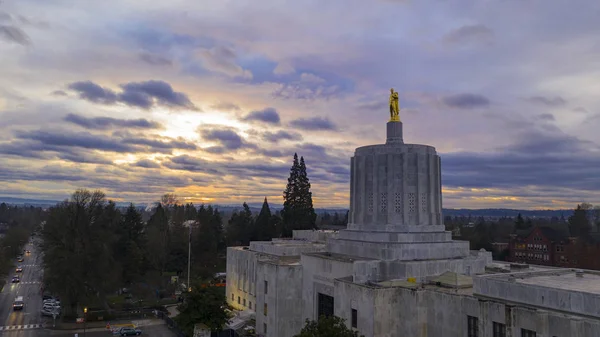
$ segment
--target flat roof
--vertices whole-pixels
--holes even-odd
[[[374,259],[348,255],[335,253],[325,252],[313,252],[311,253],[304,253],[303,255],[318,257],[334,260],[344,262],[364,261],[367,260],[376,260]]]
[[[522,278],[517,277],[515,281],[518,283],[553,288],[576,291],[596,294],[600,294],[600,274],[588,271],[584,272],[582,277],[577,276],[575,271],[573,270],[568,272],[560,272],[555,274],[537,275],[533,275]]]

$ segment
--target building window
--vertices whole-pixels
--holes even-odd
[[[252,309],[252,303],[253,302],[249,301],[249,309]]]
[[[471,316],[467,316],[468,318],[468,332],[467,336],[470,337],[479,337],[478,330],[478,318],[476,317]]]
[[[264,294],[268,294],[268,282],[266,279],[264,282]]]
[[[330,317],[334,315],[334,298],[331,296],[326,295],[321,293],[318,293],[318,317],[319,317],[323,316]]]
[[[521,337],[536,337],[536,332],[531,330],[523,329],[521,329]]]
[[[265,323],[263,323],[263,331],[264,335],[267,335],[267,324]]]
[[[233,293],[231,295],[231,301],[234,301],[235,299],[235,297]]]
[[[243,299],[243,306],[246,306],[246,299]]]
[[[268,307],[267,303],[264,303],[263,312],[264,316],[267,316],[268,312]]]
[[[238,304],[241,304],[241,299],[239,295],[237,299]]]
[[[556,245],[556,250],[557,252],[561,252],[564,251],[564,247],[559,245],[557,247]]]
[[[351,324],[352,328],[357,328],[357,311],[356,309],[352,309],[351,312]]]
[[[493,337],[506,337],[506,328],[505,324],[497,323],[498,322],[493,322]]]

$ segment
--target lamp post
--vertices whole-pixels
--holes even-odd
[[[88,308],[86,307],[84,307],[84,337],[86,336],[86,328],[87,318],[87,314]]]
[[[191,287],[190,283],[190,279],[191,261],[191,245],[192,231],[192,227],[190,223],[189,228],[189,233],[188,252],[188,263],[187,278],[187,282],[188,292]]]

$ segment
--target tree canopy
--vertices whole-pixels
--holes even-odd
[[[313,321],[306,320],[305,324],[300,333],[293,337],[359,337],[358,333],[347,327],[344,320],[336,316],[323,316],[318,319],[319,320]]]
[[[284,203],[282,212],[283,224],[282,236],[291,236],[293,230],[302,229],[311,229],[315,228],[316,214],[313,206],[311,186],[307,173],[304,158],[301,156],[299,161],[296,153],[295,153],[286,188],[283,193]]]
[[[187,336],[193,336],[194,325],[200,323],[205,325],[213,331],[220,331],[227,322],[229,318],[228,312],[226,311],[227,307],[226,299],[222,291],[215,287],[207,287],[203,288],[200,284],[195,284],[192,288],[191,292],[187,293],[184,303],[179,306],[179,314],[175,317],[175,321]]]

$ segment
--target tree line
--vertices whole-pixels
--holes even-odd
[[[233,212],[228,221],[224,221],[224,216],[217,208],[210,205],[181,204],[174,194],[164,194],[147,221],[143,221],[142,213],[132,204],[123,211],[101,191],[77,190],[66,200],[50,208],[42,232],[43,265],[45,287],[61,297],[65,314],[74,316],[83,305],[88,306],[92,304],[108,309],[106,298],[126,286],[148,296],[157,295],[168,290],[171,276],[183,276],[187,274],[188,256],[188,245],[191,239],[191,275],[194,280],[210,278],[215,273],[225,270],[226,246],[245,245],[254,240],[270,240],[274,237],[289,236],[293,230],[315,228],[316,216],[313,206],[311,188],[303,157],[294,156],[289,179],[283,195],[283,209],[279,212],[272,212],[266,197],[259,213],[254,215],[247,204],[243,203],[241,210]]]

